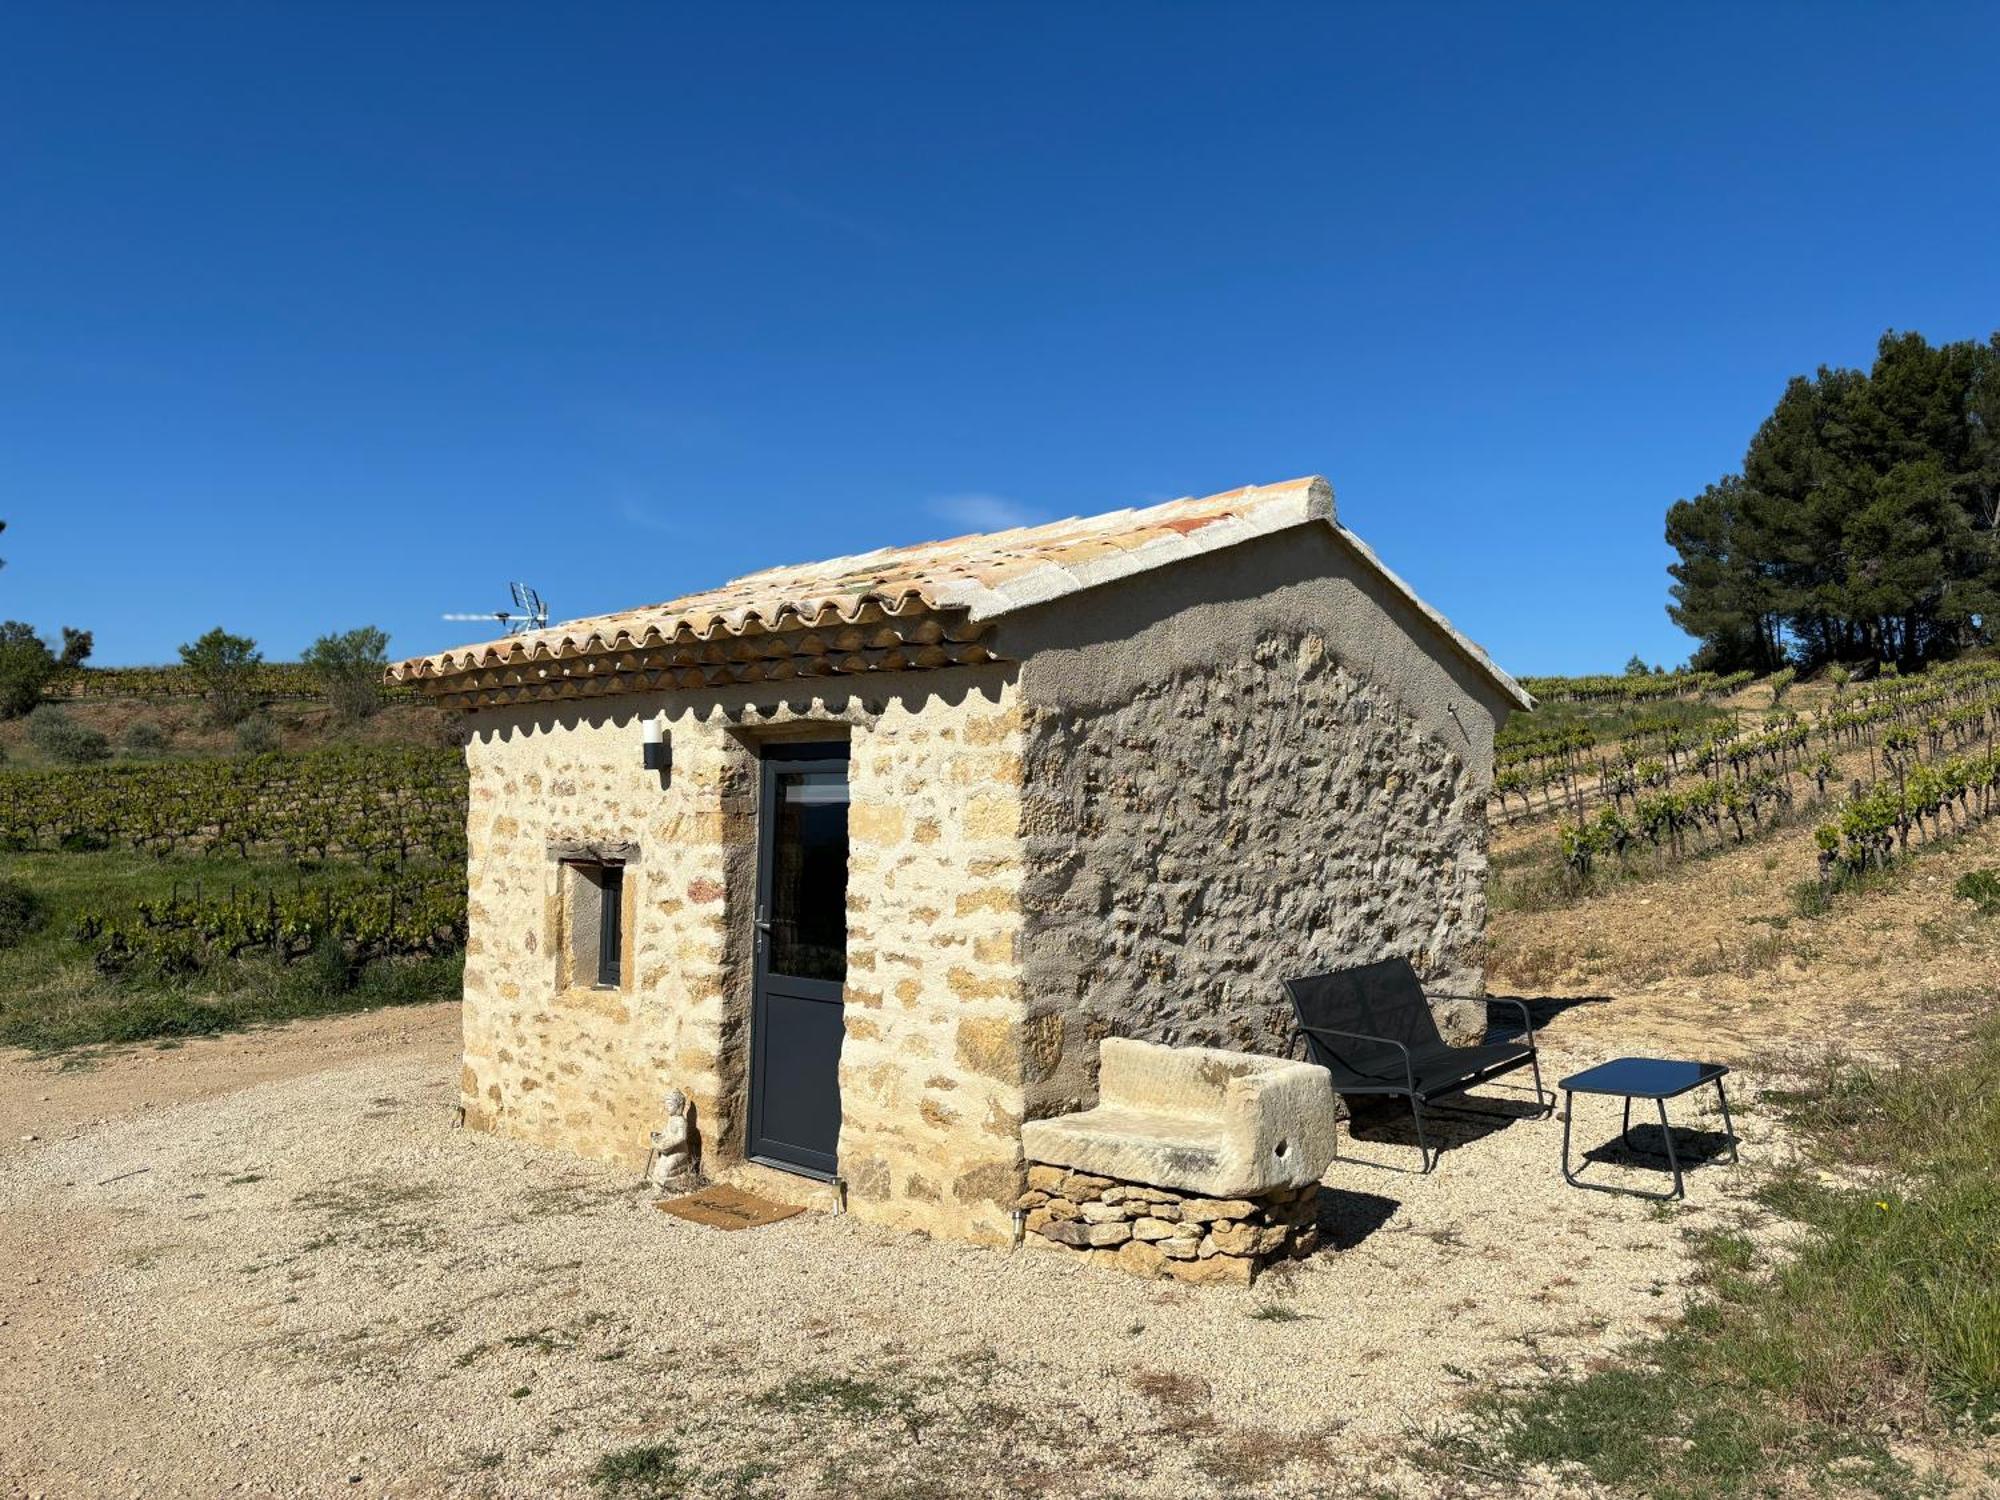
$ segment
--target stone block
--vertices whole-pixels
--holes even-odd
[[[1253,1225],[1234,1223],[1218,1223],[1210,1231],[1203,1249],[1212,1244],[1219,1253],[1240,1256],[1249,1256],[1257,1253],[1261,1231]]]
[[[1099,1196],[1112,1185],[1110,1179],[1071,1171],[1061,1179],[1060,1191],[1063,1196],[1073,1201],[1081,1201]]]
[[[1039,1231],[1044,1238],[1059,1244],[1079,1248],[1086,1248],[1090,1243],[1089,1235],[1094,1227],[1079,1220],[1063,1220],[1046,1222]]]
[[[1120,1247],[1117,1253],[1120,1268],[1132,1273],[1149,1277],[1158,1275],[1167,1258],[1166,1253],[1153,1244],[1134,1239]]]
[[[1175,1280],[1189,1284],[1213,1284],[1247,1286],[1254,1280],[1256,1269],[1254,1262],[1246,1258],[1219,1255],[1208,1259],[1184,1260],[1169,1258],[1163,1262],[1163,1270]]]
[[[1015,1022],[1001,1017],[967,1017],[960,1020],[956,1028],[955,1046],[957,1061],[969,1071],[982,1076],[1007,1082],[1018,1081],[1021,1066],[1018,1028]]]
[[[1078,1113],[1023,1124],[1023,1152],[1037,1161],[1064,1164],[1095,1175],[1215,1198],[1237,1197],[1316,1182],[1334,1158],[1337,1119],[1330,1078],[1324,1069],[1291,1060],[1198,1047],[1178,1048],[1111,1036],[1100,1043],[1099,1105]]]

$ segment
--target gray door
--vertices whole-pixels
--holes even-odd
[[[845,977],[848,788],[847,746],[842,742],[767,747],[762,764],[749,1119],[749,1155],[755,1160],[814,1176],[834,1177],[841,1115],[838,1079]]]

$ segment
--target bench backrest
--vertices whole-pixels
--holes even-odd
[[[1301,1027],[1323,1027],[1400,1041],[1412,1049],[1443,1042],[1416,972],[1405,958],[1396,957],[1349,969],[1284,981]],[[1336,1072],[1377,1073],[1390,1063],[1401,1077],[1401,1056],[1393,1046],[1306,1033],[1311,1060]]]

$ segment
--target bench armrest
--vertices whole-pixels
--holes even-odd
[[[1486,997],[1488,1004],[1512,1005],[1520,1011],[1523,1025],[1523,1036],[1532,1053],[1538,1050],[1536,1038],[1531,1015],[1525,1002],[1519,999]]]
[[[1538,1051],[1531,1015],[1525,1002],[1513,997],[1499,997],[1488,995],[1465,995],[1436,991],[1425,991],[1426,998],[1466,1001],[1475,1001],[1488,1005],[1511,1005],[1520,1011],[1523,1024],[1523,1036],[1531,1051]]]
[[[1335,1036],[1358,1040],[1363,1040],[1395,1047],[1403,1058],[1408,1086],[1412,1096],[1417,1092],[1410,1052],[1407,1046],[1397,1039],[1324,1027],[1307,1026],[1301,1023],[1294,1028],[1294,1035],[1316,1035]]]

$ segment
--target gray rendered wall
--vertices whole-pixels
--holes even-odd
[[[1002,622],[996,645],[1020,661],[1025,728],[1022,962],[1031,1031],[1038,1039],[1026,1103],[1029,1117],[1060,1112],[1093,1098],[1097,1040],[1109,1034],[1271,1053],[1283,1048],[1290,1017],[1279,981],[1292,975],[1404,953],[1437,990],[1481,993],[1487,797],[1494,734],[1510,705],[1498,686],[1326,525],[1314,523],[1059,601]],[[1480,1006],[1442,1007],[1447,1035],[1477,1029]]]

